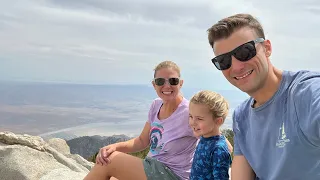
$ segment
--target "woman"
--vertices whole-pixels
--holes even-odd
[[[180,69],[173,61],[165,61],[157,65],[154,71],[154,78],[152,82],[154,88],[159,98],[154,100],[149,111],[148,120],[145,124],[143,130],[139,136],[131,140],[109,145],[100,149],[96,159],[96,164],[85,178],[87,180],[111,179],[116,178],[120,180],[145,180],[149,179],[156,180],[161,180],[166,179],[170,180],[189,179],[192,160],[198,138],[193,135],[192,129],[188,126],[189,112],[188,106],[189,102],[182,95],[180,91],[184,81],[180,79]],[[150,146],[150,150],[147,157],[143,160],[125,153],[140,151]]]

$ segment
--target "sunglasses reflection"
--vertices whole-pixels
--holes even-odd
[[[169,79],[161,78],[156,78],[155,77],[154,82],[157,86],[163,86],[167,81],[170,85],[174,86],[178,85],[180,81],[180,79],[178,78],[167,78]]]

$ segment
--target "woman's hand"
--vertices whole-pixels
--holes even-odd
[[[103,165],[108,165],[106,164],[110,163],[110,159],[108,158],[115,150],[116,152],[116,145],[112,144],[107,146],[106,146],[100,149],[99,152],[96,157],[96,164]]]

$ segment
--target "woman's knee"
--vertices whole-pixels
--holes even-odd
[[[146,178],[142,159],[133,156],[128,154],[116,151],[115,151],[108,157],[110,161],[107,165],[103,167],[104,172],[107,174],[108,178],[113,177],[120,179],[132,179],[132,178],[141,180],[145,180]]]
[[[117,164],[119,163],[115,162],[118,160],[115,157],[119,155],[120,154],[122,153],[117,151],[116,151],[114,152],[110,155],[108,157],[109,161],[110,162],[106,165],[95,164],[95,166],[98,166],[95,168],[99,170],[97,171],[103,171],[107,173],[111,173],[109,172],[111,168]]]
[[[109,158],[109,162],[106,166],[106,172],[107,170],[108,174],[112,174],[114,172],[112,172],[113,170],[118,168],[122,166],[124,160],[123,155],[126,154],[118,151],[116,151],[112,153],[108,158]]]
[[[142,161],[137,158],[134,157],[122,152],[115,151],[108,157],[110,161],[107,165],[103,165],[95,164],[95,165],[91,171],[93,172],[89,173],[94,178],[88,178],[90,179],[94,179],[98,177],[100,177],[96,179],[107,179],[111,177],[117,177],[120,179],[128,179],[129,176],[138,177],[138,179],[146,179],[145,176]],[[130,167],[135,167],[135,171],[130,170]],[[137,168],[140,163],[140,169],[137,169]]]
[[[114,151],[111,155],[108,156],[110,157],[108,157],[110,161],[111,164],[112,160],[114,160],[116,156],[120,155],[118,154],[123,154],[123,153],[118,151]]]

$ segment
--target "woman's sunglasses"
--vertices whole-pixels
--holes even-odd
[[[223,54],[220,55],[212,59],[212,63],[215,65],[218,70],[225,70],[231,67],[232,57],[233,56],[238,60],[244,62],[249,60],[256,56],[256,51],[255,44],[259,43],[264,42],[264,38],[257,38],[257,39],[246,43],[239,46],[233,50],[227,53]]]
[[[161,78],[156,78],[155,77],[154,82],[157,86],[162,86],[164,85],[166,81],[168,81],[170,85],[175,86],[179,84],[180,80],[179,78],[167,78],[169,79]]]

